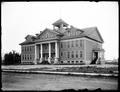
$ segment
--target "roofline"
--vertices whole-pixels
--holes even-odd
[[[98,30],[97,26],[96,29],[98,33],[98,34],[100,37],[100,38],[104,44],[104,41],[99,31]]]

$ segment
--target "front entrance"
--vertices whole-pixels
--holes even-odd
[[[48,60],[49,54],[50,53],[43,53],[43,60],[41,64],[49,64]]]
[[[92,61],[91,64],[96,64],[96,62],[98,58],[98,52],[93,52],[93,56],[94,56]]]

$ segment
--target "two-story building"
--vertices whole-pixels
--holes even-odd
[[[53,29],[49,29],[47,28],[42,31],[39,32],[41,33],[34,35],[36,36],[28,35],[26,36],[24,42],[20,43],[21,47],[21,63],[24,64],[103,64],[104,62],[104,50],[102,47],[103,42],[104,42],[97,28],[98,27],[93,27],[82,29],[77,28],[73,26],[70,26],[65,22],[61,19],[60,19],[54,23],[53,24]]]

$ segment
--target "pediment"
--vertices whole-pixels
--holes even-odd
[[[43,40],[41,39],[47,39],[56,38],[57,36],[56,35],[58,34],[52,31],[54,30],[46,29],[38,36],[38,40],[39,39]]]

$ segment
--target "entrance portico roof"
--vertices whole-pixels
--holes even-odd
[[[93,51],[106,51],[104,49],[96,48],[97,49],[93,49]]]

